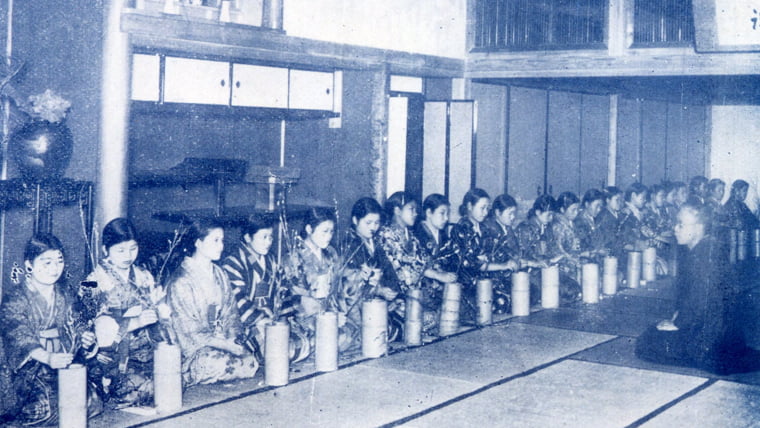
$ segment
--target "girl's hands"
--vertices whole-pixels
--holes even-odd
[[[48,364],[51,368],[56,369],[62,369],[68,367],[71,363],[73,359],[73,354],[67,353],[49,353],[48,358]]]
[[[96,337],[94,333],[90,331],[89,331],[82,333],[82,334],[80,338],[84,349],[88,349],[95,345],[97,341]]]

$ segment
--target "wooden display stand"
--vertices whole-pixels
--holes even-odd
[[[9,210],[23,208],[31,209],[34,215],[33,234],[42,233],[53,233],[53,208],[57,206],[67,206],[79,203],[84,216],[86,239],[91,242],[93,221],[93,184],[89,181],[80,181],[64,178],[54,179],[38,182],[29,182],[18,178],[7,180],[0,180],[0,210]],[[85,254],[85,271],[90,271],[93,267],[89,254]]]

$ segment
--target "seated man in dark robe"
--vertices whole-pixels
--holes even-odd
[[[737,290],[736,277],[728,262],[728,251],[724,244],[707,233],[710,221],[707,209],[702,204],[689,202],[681,207],[675,229],[675,235],[679,245],[678,268],[675,283],[677,293],[676,310],[672,318],[661,321],[644,332],[638,339],[636,345],[636,355],[642,359],[662,364],[688,366],[723,375],[760,369],[760,353],[746,346],[737,326]]]

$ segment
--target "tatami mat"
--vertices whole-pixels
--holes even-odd
[[[565,360],[530,375],[498,386],[406,423],[410,427],[473,426],[553,427],[624,427],[635,422],[661,406],[703,384],[706,380],[701,378],[595,364],[571,360]]]

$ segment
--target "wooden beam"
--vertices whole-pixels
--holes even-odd
[[[464,71],[464,60],[328,42],[287,36],[281,31],[243,25],[191,21],[171,16],[153,16],[127,9],[122,12],[121,29],[132,36],[132,46],[139,49],[185,52],[200,57],[214,57],[244,61],[268,62],[285,65],[302,65],[317,68],[363,69],[387,66],[390,74],[410,74],[422,77],[461,77]]]
[[[471,53],[467,60],[465,77],[473,79],[488,78],[528,78],[573,77],[674,76],[711,75],[747,75],[760,74],[760,53],[706,54],[698,54],[686,49],[660,49],[654,50],[629,50],[627,55],[610,57],[606,51],[551,52],[513,53]]]

